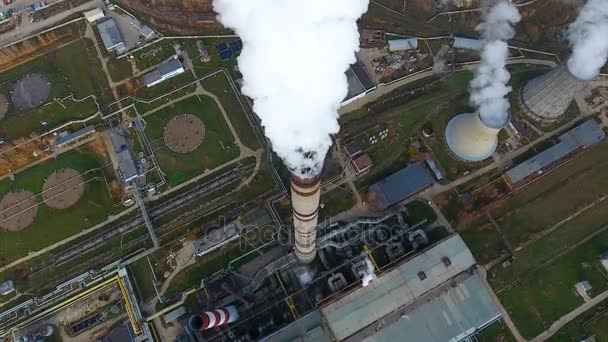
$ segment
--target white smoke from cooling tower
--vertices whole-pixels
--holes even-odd
[[[569,26],[567,32],[567,36],[573,48],[572,54],[568,61],[568,69],[574,76],[582,80],[590,80],[598,76],[601,68],[606,62],[608,58],[608,0],[589,0],[582,9],[574,23]]]
[[[366,267],[362,279],[362,286],[364,287],[368,286],[371,282],[377,278],[375,274],[375,269],[374,265],[368,256],[365,257]]]
[[[331,144],[330,134],[336,134],[340,128],[337,122],[339,104],[347,96],[348,86],[345,71],[356,61],[355,54],[360,44],[356,21],[367,9],[369,0],[214,0],[214,8],[219,14],[219,21],[236,31],[243,41],[243,50],[238,59],[239,68],[243,76],[243,93],[254,100],[254,110],[259,116],[276,153],[282,158],[293,173],[302,178],[312,178],[321,171],[325,156]]]
[[[470,101],[477,106],[483,122],[493,128],[503,127],[508,121],[509,101],[504,97],[513,89],[507,84],[511,76],[505,67],[509,52],[507,41],[513,37],[515,33],[513,26],[522,19],[515,5],[505,1],[501,1],[486,11],[482,22],[475,29],[481,33],[483,44],[481,55],[481,62],[470,85],[471,91]]]

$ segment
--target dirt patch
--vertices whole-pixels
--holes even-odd
[[[107,148],[101,135],[97,135],[95,139],[90,142],[87,147],[97,155],[102,158],[105,162],[110,162],[109,158]]]
[[[67,168],[56,171],[48,177],[43,186],[43,198],[46,205],[55,209],[65,209],[75,204],[82,196],[84,192],[84,178],[75,170]]]
[[[178,153],[189,153],[197,149],[203,141],[205,130],[203,122],[197,117],[191,114],[183,114],[175,117],[167,123],[164,129],[163,138],[166,146],[172,151]]]
[[[37,203],[32,192],[23,190],[18,190],[18,191],[7,193],[0,202],[0,227],[1,227],[9,231],[19,231],[27,227],[34,221],[37,211]]]
[[[8,99],[5,95],[1,94],[0,95],[0,120],[2,120],[5,116],[7,112],[9,107],[9,103]]]
[[[28,74],[25,76],[18,80],[14,87],[11,99],[14,106],[22,110],[28,110],[40,106],[48,97],[50,93],[51,82],[44,76],[40,74]]]

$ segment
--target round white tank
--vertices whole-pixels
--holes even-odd
[[[483,122],[478,113],[468,113],[460,114],[454,117],[449,121],[445,131],[445,136],[446,142],[452,153],[456,155],[458,158],[468,162],[480,162],[490,157],[496,150],[498,143],[498,133],[508,122],[499,127],[491,127]]]

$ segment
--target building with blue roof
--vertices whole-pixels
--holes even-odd
[[[156,69],[142,76],[147,87],[151,87],[184,72],[185,70],[181,62],[178,58],[174,58],[166,62],[159,64]]]
[[[513,187],[521,184],[525,181],[541,175],[545,172],[554,167],[563,159],[581,150],[597,144],[605,139],[605,134],[601,127],[592,119],[590,119],[558,137],[559,142],[546,150],[516,166],[505,173],[504,177],[509,185]]]
[[[370,186],[370,191],[380,210],[382,210],[394,205],[432,185],[434,181],[421,162],[416,162],[376,183]]]

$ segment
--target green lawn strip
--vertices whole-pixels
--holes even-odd
[[[425,203],[421,201],[415,201],[408,203],[405,207],[408,213],[408,217],[412,220],[413,223],[421,222],[423,220],[427,220],[427,224],[432,223],[437,220],[437,216],[435,212],[432,207]]]
[[[322,192],[320,202],[324,206],[320,209],[319,216],[320,219],[328,218],[351,208],[356,204],[356,200],[353,194],[348,190],[346,184],[341,187],[335,188],[328,192]]]
[[[129,265],[130,270],[133,275],[141,296],[141,301],[147,301],[156,295],[153,283],[154,279],[147,257],[141,258],[135,262]]]
[[[104,179],[98,178],[85,184],[85,192],[80,200],[72,207],[62,210],[52,209],[43,204],[40,196],[36,197],[39,203],[35,221],[29,226],[19,232],[0,231],[0,256],[9,261],[25,256],[30,251],[35,251],[59,241],[105,220],[109,214],[118,211],[110,195]],[[96,156],[86,148],[82,148],[77,151],[62,154],[57,157],[16,174],[14,181],[7,179],[0,182],[0,194],[5,194],[10,191],[21,189],[29,190],[36,194],[40,193],[45,179],[56,170],[63,168],[72,168],[82,173],[100,166]],[[104,174],[99,170],[84,176],[86,181],[94,176],[100,177]]]
[[[563,327],[550,338],[549,341],[556,342],[565,341],[578,342],[586,339],[592,336],[595,336],[595,341],[608,341],[608,313],[607,309],[608,305],[608,301],[604,301],[575,318],[575,319]]]
[[[244,145],[254,150],[260,149],[260,144],[246,115],[237,96],[230,85],[225,73],[218,73],[202,81],[202,85],[205,89],[214,94],[218,97],[240,139]]]
[[[88,98],[83,101],[74,101],[71,99],[64,99],[61,103],[55,102],[36,108],[28,112],[10,115],[5,118],[2,122],[2,131],[5,137],[12,140],[22,137],[26,137],[33,133],[40,134],[47,131],[51,128],[56,127],[71,121],[85,119],[95,114],[98,109],[93,98]],[[46,126],[41,123],[46,121]]]
[[[165,39],[161,41],[136,52],[133,54],[135,62],[137,67],[140,71],[159,64],[169,58],[173,55],[175,55],[175,49],[173,48],[174,40],[169,39]],[[151,52],[153,51],[157,51],[153,54]]]
[[[146,131],[155,148],[155,153],[162,170],[166,173],[168,183],[173,186],[188,180],[202,173],[207,169],[212,169],[237,157],[239,152],[231,133],[216,103],[210,98],[206,96],[193,96],[147,116],[146,120],[148,124]],[[181,154],[173,152],[164,146],[163,133],[165,125],[176,116],[181,114],[193,114],[202,120],[205,128],[205,132],[202,144],[193,153]]]
[[[503,305],[509,312],[520,332],[527,338],[531,338],[548,328],[552,323],[565,314],[571,311],[583,303],[582,299],[575,293],[574,286],[577,282],[588,280],[593,287],[591,293],[592,297],[605,290],[608,285],[604,273],[600,270],[601,266],[599,260],[600,256],[608,250],[608,232],[604,232],[592,240],[580,246],[574,250],[562,256],[546,267],[539,270],[525,278],[520,279],[520,284],[508,290],[502,291],[498,295]]]
[[[510,331],[502,320],[497,322],[496,322],[485,328],[476,336],[476,341],[481,342],[516,342]]]
[[[111,78],[114,82],[118,82],[132,76],[132,67],[130,62],[125,58],[118,59],[114,58],[111,58],[106,65]]]

